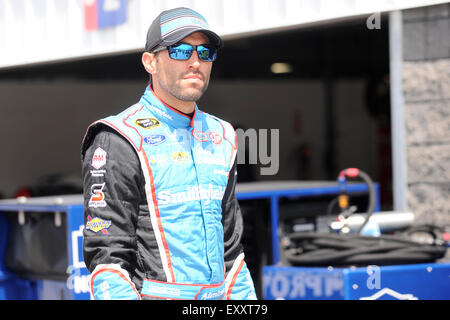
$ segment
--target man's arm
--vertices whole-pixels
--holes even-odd
[[[140,195],[139,186],[141,182],[140,165],[136,153],[130,144],[118,135],[107,129],[96,134],[87,148],[82,164],[82,171],[84,187],[85,226],[84,233],[84,261],[91,274],[90,284],[91,288],[91,294],[94,299],[140,299],[139,293],[132,280],[135,276],[137,259],[136,254],[136,225],[139,211]]]
[[[256,295],[253,282],[249,271],[245,262],[243,248],[241,242],[243,231],[243,223],[242,214],[237,200],[235,194],[235,188],[237,179],[236,160],[229,174],[229,179],[222,203],[222,221],[224,229],[224,255],[226,271],[226,299],[242,300],[249,299],[256,299]]]

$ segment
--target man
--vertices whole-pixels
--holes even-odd
[[[188,8],[176,8],[161,13],[153,22],[147,34],[146,52],[142,56],[143,65],[150,75],[151,81],[139,102],[119,114],[95,122],[88,129],[82,144],[82,160],[85,201],[84,260],[91,274],[90,283],[92,297],[96,299],[256,299],[253,282],[245,262],[241,241],[243,229],[242,216],[235,196],[237,140],[235,131],[230,124],[199,110],[196,103],[208,87],[212,64],[222,43],[220,37],[209,29],[206,20],[198,13]]]

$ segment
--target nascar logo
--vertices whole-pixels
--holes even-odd
[[[158,127],[161,125],[159,121],[155,118],[145,118],[143,119],[137,119],[135,122],[136,125],[142,128],[146,129],[150,129]]]

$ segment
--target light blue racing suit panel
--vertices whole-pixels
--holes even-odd
[[[83,173],[85,189],[85,240],[84,245],[85,261],[91,273],[91,293],[95,299],[111,298],[228,299],[256,299],[255,291],[240,242],[243,230],[242,216],[235,196],[237,140],[235,131],[230,124],[196,108],[192,119],[159,101],[149,86],[139,102],[117,115],[100,120],[90,126],[83,142]],[[131,182],[126,172],[134,172],[129,163],[113,159],[120,159],[121,155],[117,148],[116,138],[100,138],[101,128],[106,128],[121,137],[122,143],[132,147],[135,159],[140,175]],[[126,260],[136,258],[135,264]],[[102,170],[103,175],[92,174]],[[127,147],[120,147],[128,154]],[[133,205],[137,198],[140,205]]]

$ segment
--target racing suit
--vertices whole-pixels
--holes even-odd
[[[98,299],[256,299],[253,282],[245,262],[241,240],[243,229],[242,215],[235,196],[237,140],[235,131],[229,123],[201,111],[196,106],[192,119],[167,105],[157,98],[149,85],[138,103],[117,115],[94,122],[88,129],[82,143],[82,166],[84,186],[85,227],[83,232],[84,240],[83,250],[85,263],[90,272],[91,298]]]

